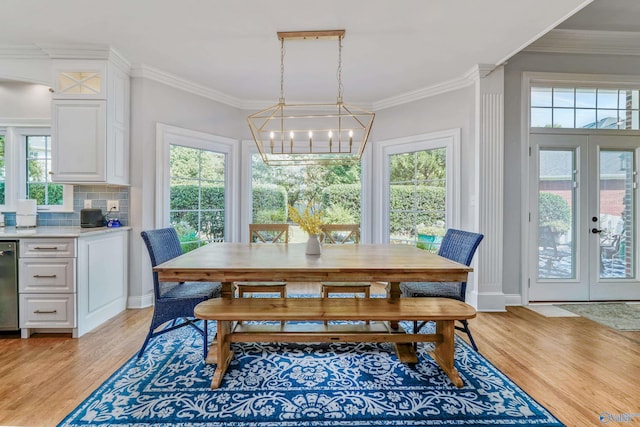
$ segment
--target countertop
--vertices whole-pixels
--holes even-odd
[[[65,237],[74,238],[86,236],[92,236],[97,234],[131,230],[131,226],[125,226],[109,228],[110,227],[83,228],[78,226],[40,226],[32,228],[24,228],[18,229],[14,226],[8,226],[4,228],[0,228],[0,240],[40,237]]]

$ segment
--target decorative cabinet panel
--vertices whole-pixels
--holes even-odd
[[[104,182],[106,178],[106,101],[90,101],[54,100],[52,104],[52,181],[57,182]]]
[[[129,75],[107,60],[70,61],[58,60],[54,66],[54,81],[55,85],[52,106],[52,181],[62,183],[106,183],[120,185],[129,185],[129,137],[130,83]]]

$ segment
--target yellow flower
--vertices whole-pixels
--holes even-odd
[[[289,205],[289,215],[292,220],[297,223],[304,231],[310,235],[313,234],[320,234],[323,223],[322,219],[323,215],[323,211],[314,212],[311,208],[311,203],[309,203],[302,214],[293,206]]]

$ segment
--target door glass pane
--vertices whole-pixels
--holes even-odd
[[[634,176],[634,151],[600,150],[599,191],[600,211],[599,215],[601,232],[600,237],[600,278],[633,278],[635,270],[633,248],[634,225],[633,216],[635,201],[633,188]]]
[[[225,182],[225,169],[226,155],[212,151],[176,145],[170,145],[170,224],[177,230],[184,253],[211,242],[224,242]]]
[[[550,150],[540,149],[538,197],[538,279],[572,279],[576,278],[575,253],[575,235],[574,224],[576,200],[575,175],[575,150]]]

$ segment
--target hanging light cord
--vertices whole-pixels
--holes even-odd
[[[338,76],[338,97],[337,102],[340,103],[342,102],[343,88],[341,76],[342,72],[342,36],[339,36],[338,39],[339,48],[338,63],[338,67],[337,72]]]
[[[284,103],[284,69],[285,43],[284,38],[281,38],[281,56],[280,54],[281,63],[280,72],[281,70],[280,89],[280,103]]]

